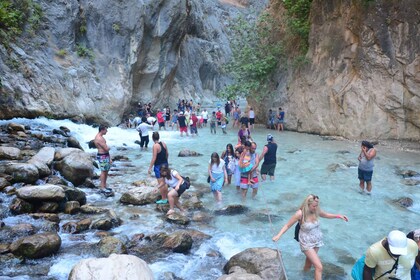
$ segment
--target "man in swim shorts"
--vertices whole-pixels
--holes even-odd
[[[270,180],[273,181],[274,179],[274,175],[276,164],[276,159],[277,145],[278,144],[274,143],[273,137],[270,133],[267,136],[267,145],[264,146],[263,151],[259,158],[260,162],[264,157],[264,161],[261,168],[261,176],[263,181],[267,180],[266,179],[266,177],[267,173],[270,177]]]
[[[109,152],[110,148],[107,144],[104,136],[107,132],[107,127],[103,125],[99,125],[99,131],[95,137],[94,141],[95,145],[98,149],[97,158],[101,172],[100,177],[100,192],[106,196],[112,196],[113,194],[112,189],[106,187],[106,183],[109,171],[111,167],[112,161]]]

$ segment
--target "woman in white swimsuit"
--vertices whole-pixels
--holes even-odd
[[[318,218],[321,217],[331,219],[337,218],[342,219],[347,222],[348,218],[344,215],[338,214],[333,214],[322,211],[319,207],[319,197],[312,194],[305,198],[301,206],[290,219],[282,228],[279,233],[272,238],[273,241],[278,241],[285,232],[297,222],[299,222],[300,226],[299,235],[298,234],[301,251],[306,255],[305,264],[303,270],[308,271],[311,267],[313,265],[315,269],[315,273],[314,280],[322,280],[322,269],[323,269],[321,261],[317,253],[320,247],[324,245],[322,239],[322,233],[319,226],[319,222]]]

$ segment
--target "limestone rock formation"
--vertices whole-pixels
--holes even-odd
[[[45,116],[60,118],[69,118],[91,122],[104,122],[115,125],[120,123],[124,114],[134,111],[140,102],[152,102],[159,106],[172,104],[180,98],[190,98],[204,102],[215,98],[214,94],[228,81],[221,69],[221,65],[230,57],[229,43],[225,28],[239,13],[260,10],[267,2],[266,0],[230,1],[187,0],[147,0],[143,1],[131,0],[117,2],[108,0],[91,2],[86,0],[52,1],[38,0],[44,14],[40,30],[37,30],[35,38],[22,38],[7,49],[0,43],[0,119],[9,118],[16,116],[27,117]]]
[[[325,135],[339,135],[358,139],[371,137],[386,139],[397,139],[420,140],[420,27],[418,22],[420,2],[415,0],[389,1],[331,1],[313,0],[311,8],[311,28],[309,38],[309,50],[305,58],[308,63],[296,71],[280,74],[277,79],[279,84],[275,94],[274,108],[281,106],[286,112],[286,129]],[[267,109],[263,108],[263,115]]]

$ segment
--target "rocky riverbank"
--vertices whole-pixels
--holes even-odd
[[[120,275],[125,272],[117,269],[127,263],[142,263],[142,269],[132,272],[124,271],[129,275],[142,275],[147,279],[154,279],[147,265],[163,257],[176,253],[189,254],[212,236],[195,229],[199,227],[206,227],[215,215],[236,215],[245,213],[249,210],[243,205],[229,205],[213,213],[204,207],[200,199],[207,190],[207,186],[196,184],[182,196],[182,202],[187,211],[187,216],[176,213],[166,216],[168,205],[154,205],[159,196],[155,191],[156,179],[147,178],[127,184],[113,185],[117,198],[101,198],[98,203],[89,203],[89,196],[97,194],[98,177],[93,153],[85,152],[78,141],[72,135],[71,131],[65,127],[49,130],[44,127],[33,127],[11,122],[0,127],[0,206],[1,210],[0,223],[0,263],[9,269],[2,269],[0,275],[7,276],[19,276],[26,275],[34,279],[47,279],[49,268],[54,258],[79,251],[87,252],[93,258],[79,263],[71,272],[70,279],[81,279],[90,273],[88,267],[112,267],[114,272]],[[255,254],[245,254],[244,258],[257,265],[240,264],[241,262],[226,266],[225,273],[233,274],[219,279],[237,279],[229,277],[248,277],[245,279],[270,279],[275,274],[277,279],[284,277],[285,272],[277,267],[280,258],[273,250],[266,248],[255,248]],[[117,236],[112,230],[136,220],[152,217],[163,219],[168,226],[165,230],[159,229],[152,230],[139,228],[136,234]],[[135,168],[124,155],[124,147],[120,147],[113,157],[115,165],[111,171],[110,177],[118,177]],[[144,215],[132,214],[122,217],[116,207],[144,207]],[[226,262],[217,251],[206,256],[215,259],[222,264]],[[194,151],[182,150],[178,156],[201,156]],[[79,243],[92,234],[100,241],[90,243]],[[62,248],[63,238],[75,244]],[[265,255],[266,249],[274,252],[262,258],[257,255]],[[175,273],[168,273],[167,279],[175,279]],[[9,223],[11,217],[21,222]],[[235,260],[242,257],[236,255]],[[98,270],[93,272],[104,273]]]

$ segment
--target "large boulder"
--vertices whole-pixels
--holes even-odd
[[[12,177],[12,181],[15,182],[21,182],[29,184],[32,184],[36,182],[39,178],[39,174],[38,169],[35,165],[27,163],[12,163],[6,166],[6,168],[5,173],[11,175]]]
[[[20,149],[14,147],[0,146],[0,160],[17,160],[21,158],[21,153]]]
[[[154,202],[159,199],[160,195],[159,192],[154,191],[157,189],[150,187],[143,186],[145,187],[140,187],[132,189],[122,195],[120,199],[120,202],[124,204],[143,205],[149,204]]]
[[[14,242],[10,246],[10,250],[14,255],[26,258],[32,259],[36,259],[46,257],[56,253],[59,249],[61,245],[61,240],[60,236],[56,233],[43,233],[21,238]]]
[[[83,260],[76,264],[72,269],[69,276],[68,280],[79,280],[108,279],[130,280],[134,279],[139,280],[153,280],[154,278],[153,273],[146,263],[141,259],[135,256],[129,255],[121,255],[113,254],[107,258],[92,258]]]
[[[47,166],[51,166],[52,163],[54,159],[55,152],[55,148],[49,147],[44,147],[38,151],[29,161],[30,162],[41,162],[47,165]]]
[[[282,280],[287,279],[286,276],[285,271],[282,270],[284,266],[280,263],[281,259],[278,255],[278,251],[268,248],[260,247],[262,248],[250,248],[237,254],[230,258],[230,259],[223,269],[227,274],[231,274],[234,267],[239,267],[245,270],[249,274],[253,274],[257,275],[263,279],[271,280],[272,279],[277,279]],[[230,278],[233,279],[242,279],[240,278]]]
[[[57,202],[62,200],[65,198],[65,194],[64,189],[60,186],[49,184],[43,185],[36,185],[26,186],[21,188],[16,191],[17,197],[29,201],[55,201]]]
[[[92,160],[89,154],[77,149],[71,148],[78,152],[72,152],[66,156],[61,161],[57,162],[56,167],[67,180],[71,182],[76,186],[82,184],[87,178],[92,177],[93,173],[93,168],[94,168]]]

